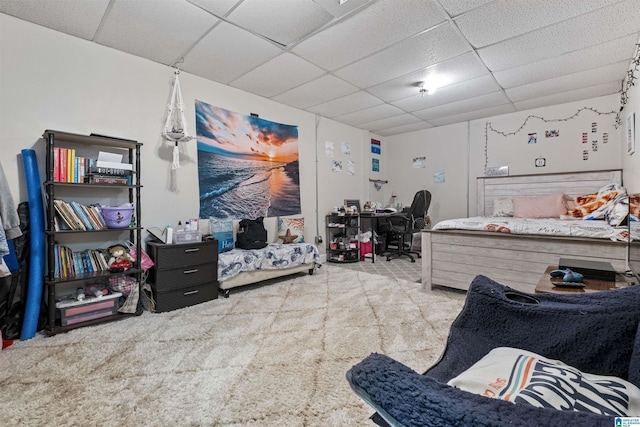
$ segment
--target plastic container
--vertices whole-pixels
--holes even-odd
[[[107,227],[116,229],[119,228],[128,228],[130,225],[133,212],[134,208],[128,206],[114,207],[110,207],[104,206],[100,209],[105,220]]]

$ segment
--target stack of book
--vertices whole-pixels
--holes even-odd
[[[66,279],[80,274],[104,271],[109,270],[108,262],[109,256],[107,249],[87,249],[80,251],[73,252],[69,247],[58,244],[55,244],[54,249],[55,255],[54,276],[58,279]]]
[[[114,162],[76,155],[75,149],[62,147],[54,147],[53,151],[54,155],[54,182],[86,183],[105,184],[118,184],[131,185],[132,181],[133,167],[132,163]]]
[[[77,202],[66,202],[62,200],[54,199],[54,206],[58,215],[54,220],[55,230],[58,231],[67,229],[84,231],[91,230],[99,230],[108,228],[99,207],[94,205],[85,206]]]

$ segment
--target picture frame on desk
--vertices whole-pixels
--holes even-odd
[[[357,212],[361,212],[362,211],[360,201],[359,199],[344,199],[344,204],[345,208],[354,206],[357,208]]]

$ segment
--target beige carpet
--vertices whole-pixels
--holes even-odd
[[[464,293],[423,291],[421,285],[326,265],[312,276],[304,275],[235,293],[229,297],[164,314],[145,313],[139,317],[77,330],[47,338],[39,335],[30,341],[18,342],[0,353],[0,425],[24,426],[367,426],[372,410],[351,391],[345,378],[345,371],[372,352],[384,353],[421,372],[437,361],[443,349],[449,326],[463,306]]]

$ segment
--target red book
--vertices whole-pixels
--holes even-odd
[[[54,147],[54,152],[53,150],[54,158],[53,179],[54,182],[60,182],[60,147]]]
[[[67,182],[67,167],[68,153],[68,149],[61,146],[60,151],[59,161],[60,165],[59,176],[60,181],[58,182]]]

